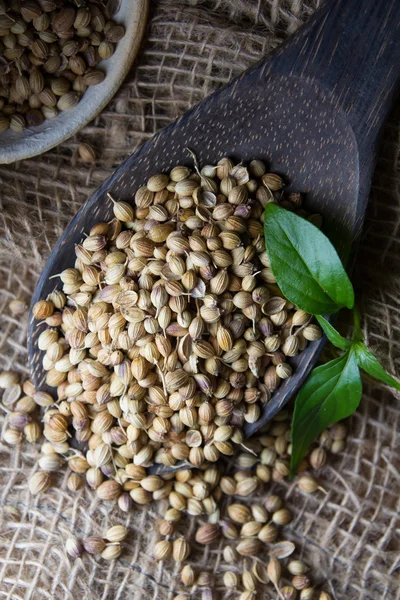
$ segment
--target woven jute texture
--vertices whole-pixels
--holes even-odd
[[[1,225],[0,290],[0,369],[11,368],[28,375],[26,344],[27,315],[13,319],[6,307],[15,296],[28,302],[36,281],[56,239],[85,200],[124,158],[170,121],[263,56],[294,31],[317,8],[318,0],[160,0],[152,2],[149,25],[137,63],[110,106],[75,138],[40,157],[9,166],[0,166],[0,221]],[[88,488],[73,494],[66,489],[66,473],[56,475],[56,486],[43,496],[30,496],[26,479],[34,472],[39,448],[26,444],[12,448],[0,441],[0,597],[9,600],[126,600],[170,600],[180,587],[175,565],[154,563],[152,555],[157,507],[135,511],[127,516],[108,503],[100,503]],[[399,535],[400,459],[398,443],[400,396],[384,388],[367,384],[360,408],[349,422],[349,437],[344,454],[331,457],[318,476],[328,494],[307,495],[298,491],[294,484],[275,485],[285,496],[295,518],[284,534],[298,544],[297,556],[312,567],[313,580],[338,600],[394,600],[399,598]],[[366,338],[390,372],[400,374],[400,266],[398,232],[400,227],[399,110],[395,109],[385,128],[364,233],[355,272]],[[128,524],[130,534],[120,559],[110,564],[87,555],[73,562],[65,552],[65,540],[73,533],[79,537],[103,533],[106,527],[117,522]],[[198,566],[219,573],[223,568],[219,548],[196,553],[192,562]],[[98,158],[93,168],[86,168],[75,154],[80,140],[93,144]],[[18,507],[22,516],[17,522],[10,519],[4,505]],[[264,592],[262,598],[275,598],[277,594]],[[220,588],[221,599],[229,596]]]

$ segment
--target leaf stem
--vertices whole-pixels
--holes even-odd
[[[353,317],[354,329],[353,340],[356,342],[362,341],[364,340],[364,336],[361,327],[360,314],[358,309],[356,305],[353,308]]]

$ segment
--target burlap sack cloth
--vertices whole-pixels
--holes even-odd
[[[42,156],[10,166],[0,166],[1,277],[0,302],[1,323],[0,368],[13,368],[25,374],[29,372],[26,348],[27,315],[14,319],[6,308],[13,297],[29,300],[38,276],[55,241],[81,205],[122,160],[167,123],[263,56],[291,33],[317,8],[318,0],[190,0],[160,0],[152,3],[149,27],[136,65],[113,101],[98,118],[73,139]],[[39,448],[25,443],[18,449],[0,442],[0,598],[32,600],[52,599],[119,600],[171,599],[180,587],[175,566],[169,562],[162,566],[152,561],[152,549],[157,538],[154,532],[155,507],[126,516],[108,503],[100,503],[88,488],[74,494],[67,490],[65,472],[56,477],[58,486],[39,498],[30,496],[26,480],[34,470]],[[399,502],[400,480],[398,436],[400,411],[399,395],[377,386],[366,387],[360,408],[350,422],[350,434],[344,455],[332,457],[318,476],[328,492],[305,496],[289,483],[282,489],[295,517],[285,534],[299,545],[298,556],[311,566],[314,581],[339,600],[394,600],[399,597]],[[400,226],[399,113],[396,108],[386,126],[355,275],[362,293],[361,306],[368,344],[378,352],[387,370],[400,373],[400,350],[399,346],[400,304],[399,298],[400,268],[398,230]],[[104,533],[106,526],[118,522],[127,524],[131,532],[120,559],[110,564],[87,555],[73,562],[66,554],[64,544],[71,532],[78,536]],[[193,564],[217,571],[222,570],[219,549],[207,549],[193,558]],[[86,141],[95,146],[98,158],[94,167],[89,169],[75,158],[79,141]],[[16,523],[8,517],[3,505],[17,506],[22,514]],[[262,598],[276,598],[276,594],[264,593]],[[221,598],[227,597],[219,583]]]

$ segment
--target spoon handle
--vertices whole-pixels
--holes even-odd
[[[322,94],[329,94],[338,109],[345,113],[356,137],[360,154],[360,168],[370,169],[376,139],[382,124],[391,106],[399,83],[400,69],[400,0],[328,0],[325,6],[292,38],[278,49],[274,57],[265,61],[264,75],[277,75],[296,78],[300,77],[318,85]]]

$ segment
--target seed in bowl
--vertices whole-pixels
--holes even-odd
[[[35,2],[14,2],[6,10],[6,3],[0,2],[0,47],[0,51],[3,61],[0,67],[0,133],[10,128],[19,134],[27,127],[39,126],[45,119],[54,118],[61,111],[72,109],[78,104],[87,87],[100,84],[106,75],[98,66],[101,60],[110,58],[114,52],[115,46],[125,33],[124,27],[113,22],[105,3],[95,0],[84,3],[60,0],[39,0]]]

